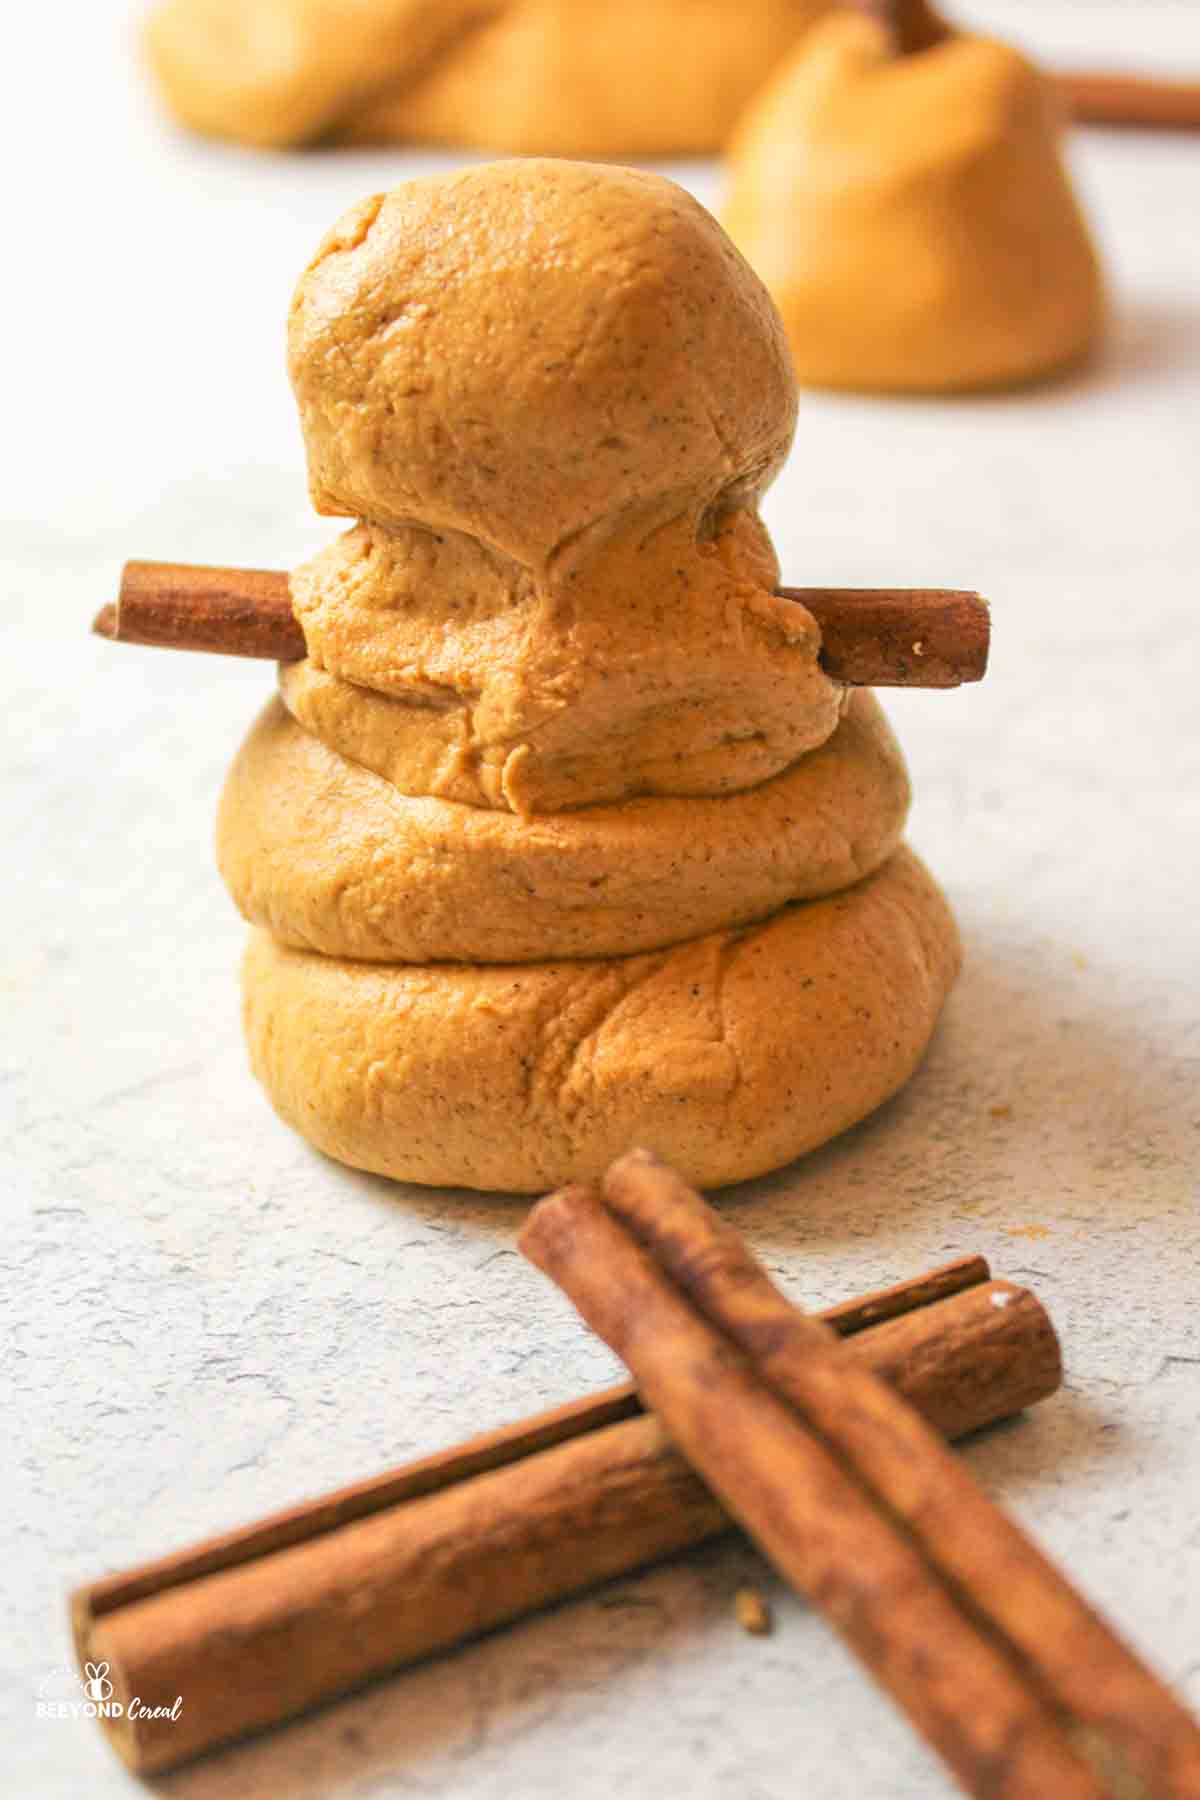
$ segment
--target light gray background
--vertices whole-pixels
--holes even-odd
[[[613,1365],[512,1246],[522,1207],[506,1199],[400,1190],[324,1162],[277,1123],[244,1066],[235,990],[242,929],[212,867],[211,822],[222,771],[272,680],[269,668],[103,646],[85,630],[127,555],[288,566],[331,535],[307,510],[298,433],[282,369],[283,321],[293,279],[343,206],[441,158],[394,155],[266,158],[176,139],[153,114],[126,49],[125,5],[34,9],[7,25],[3,528],[5,574],[2,1045],[6,1420],[0,1782],[6,1795],[118,1798],[136,1790],[90,1725],[36,1720],[38,1690],[64,1692],[64,1594],[74,1584],[605,1382]],[[890,700],[916,781],[912,838],[947,885],[966,934],[967,968],[923,1071],[902,1098],[830,1149],[723,1202],[802,1301],[823,1303],[976,1249],[1045,1296],[1064,1335],[1069,1380],[1059,1399],[969,1449],[969,1462],[1192,1702],[1200,1702],[1200,1348],[1196,1238],[1200,1097],[1198,449],[1200,141],[1078,133],[1071,154],[1114,273],[1116,328],[1099,370],[1033,396],[935,404],[807,397],[794,455],[767,508],[789,581],[977,585],[994,599],[994,669],[982,689]],[[749,1550],[732,1543],[573,1604],[164,1783],[178,1800],[407,1794],[517,1800],[550,1794],[915,1800],[949,1791],[938,1770],[818,1622],[777,1588]],[[1194,7],[1016,3],[975,8],[1061,53],[1200,67]],[[776,1600],[776,1635],[749,1639],[732,1622],[732,1592],[748,1575]],[[718,172],[695,164],[682,177],[711,203]]]

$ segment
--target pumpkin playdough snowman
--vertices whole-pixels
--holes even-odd
[[[529,159],[409,183],[345,216],[301,279],[290,317],[290,357],[317,510],[358,522],[291,580],[309,657],[281,668],[279,693],[252,728],[226,784],[218,829],[221,870],[254,931],[245,966],[245,1020],[253,1064],[282,1117],[346,1163],[418,1183],[531,1192],[595,1174],[633,1141],[650,1145],[700,1185],[732,1183],[783,1163],[857,1121],[900,1086],[915,1068],[958,966],[957,934],[942,895],[900,839],[909,798],[903,760],[871,692],[841,688],[819,666],[819,628],[804,607],[775,593],[779,569],[756,508],[792,440],[796,392],[780,323],[764,288],[707,212],[665,178],[608,167]]]

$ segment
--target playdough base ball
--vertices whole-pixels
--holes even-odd
[[[367,964],[286,948],[260,930],[252,936],[244,969],[245,1021],[252,1063],[280,1115],[322,1151],[352,1166],[419,1184],[533,1193],[597,1175],[632,1143],[650,1146],[701,1187],[717,1187],[765,1173],[837,1135],[892,1095],[916,1069],[960,962],[958,935],[945,900],[921,863],[903,847],[872,877],[830,898],[788,905],[759,925],[711,933],[661,951],[625,957],[512,966]]]

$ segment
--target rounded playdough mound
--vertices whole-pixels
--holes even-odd
[[[900,751],[873,694],[860,689],[830,740],[774,779],[750,790],[708,799],[643,799],[526,819],[499,811],[411,797],[332,751],[296,724],[277,700],[268,706],[244,743],[227,780],[218,822],[218,855],[223,877],[243,913],[284,943],[336,956],[383,961],[528,961],[627,954],[761,918],[793,899],[818,896],[846,887],[877,867],[897,846],[910,792]]]
[[[788,906],[760,925],[714,933],[648,955],[528,965],[383,966],[289,949],[261,930],[252,936],[244,969],[245,1022],[252,1063],[280,1115],[324,1152],[350,1165],[411,1182],[532,1193],[595,1175],[633,1142],[649,1145],[696,1184],[713,1188],[761,1174],[820,1144],[862,1118],[905,1083],[921,1056],[960,961],[956,929],[943,897],[916,857],[902,848],[874,876],[832,897]]]
[[[839,17],[819,24],[749,110],[730,148],[730,190],[723,217],[733,239],[763,277],[783,317],[801,385],[883,391],[953,391],[1012,386],[1049,374],[1085,358],[1098,339],[1104,312],[1099,263],[1061,158],[1058,103],[1050,83],[1014,49],[990,40],[954,35],[918,53],[896,56],[882,27],[865,17]]]
[[[707,503],[724,499],[723,482],[761,491],[790,446],[797,410],[786,345],[770,297],[709,212],[676,184],[637,170],[534,158],[486,164],[407,183],[351,209],[326,237],[295,291],[289,325],[289,367],[304,432],[312,497],[319,511],[403,527],[413,520],[469,534],[511,557],[538,563],[563,552],[578,532],[661,498],[704,490]]]
[[[169,108],[192,129],[256,145],[279,147],[330,138],[370,143],[435,142],[506,152],[598,157],[712,152],[721,147],[748,101],[815,18],[831,10],[831,0],[607,0],[161,0],[146,26],[147,57]]]

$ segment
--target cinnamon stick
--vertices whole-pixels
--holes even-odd
[[[99,635],[127,643],[282,661],[300,660],[307,654],[303,630],[294,615],[288,577],[280,572],[132,561],[125,564],[117,602],[100,609],[92,628]]]
[[[852,0],[852,4],[882,25],[889,35],[893,48],[898,55],[917,54],[942,42],[953,34],[951,28],[925,0]]]
[[[1057,72],[1053,79],[1073,123],[1123,128],[1193,131],[1200,128],[1200,80],[1181,81],[1106,70],[1073,70]],[[953,27],[925,0],[852,0],[853,5],[885,27],[897,56],[918,54],[954,37]]]
[[[122,1715],[100,1720],[120,1754],[141,1773],[166,1769],[227,1739],[276,1723],[376,1675],[729,1528],[731,1520],[626,1383],[81,1590],[72,1606],[80,1662],[106,1663]],[[1054,1331],[1034,1295],[990,1277],[986,1262],[972,1258],[822,1315],[853,1354],[896,1385],[936,1428],[957,1436],[1034,1403],[1058,1387],[1061,1365]],[[129,1718],[133,1698],[162,1715]]]
[[[534,1208],[521,1247],[562,1286],[594,1329],[621,1355],[674,1441],[787,1577],[821,1608],[974,1795],[1178,1796],[1200,1794],[1200,1728],[1016,1526],[994,1507],[903,1400],[841,1351],[826,1328],[789,1305],[738,1237],[677,1177],[644,1152],[615,1164],[604,1182],[604,1203],[590,1190],[569,1189]]]
[[[1059,71],[1055,81],[1071,118],[1076,123],[1122,128],[1191,131],[1200,130],[1200,81],[1176,81],[1103,71]]]
[[[848,685],[948,688],[982,679],[987,669],[991,621],[987,604],[976,592],[952,590],[833,589],[780,587],[780,595],[800,602],[813,614],[822,632],[821,665],[829,676]]]
[[[830,677],[849,685],[945,688],[982,679],[987,667],[990,627],[988,607],[978,594],[960,590],[784,588],[778,593],[803,604],[816,619],[822,633],[821,664]],[[303,630],[293,611],[286,573],[133,561],[125,566],[117,602],[103,607],[92,624],[96,634],[121,642],[285,661],[301,660],[308,652]]]

